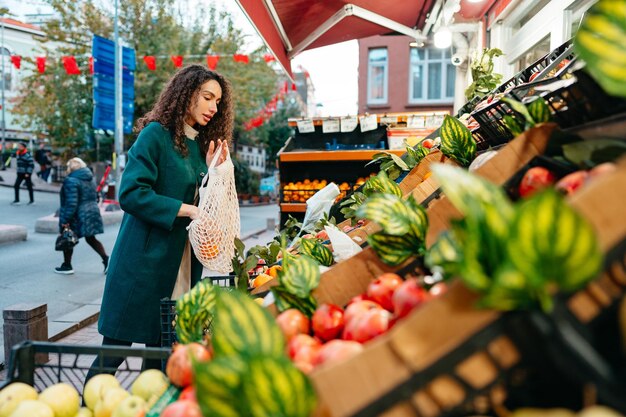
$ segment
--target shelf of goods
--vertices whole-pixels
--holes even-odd
[[[315,124],[315,132],[302,134],[298,132],[286,142],[285,146],[278,152],[278,162],[281,186],[280,203],[281,214],[280,225],[284,224],[290,214],[301,221],[306,210],[306,200],[329,183],[334,181],[342,193],[339,198],[343,198],[347,192],[363,184],[368,177],[377,171],[376,166],[365,166],[375,154],[384,151],[391,152],[399,156],[403,154],[402,150],[388,150],[385,125],[374,130],[362,133],[358,128],[352,132],[322,133],[321,124]],[[336,147],[352,148],[356,149],[325,150],[332,145]]]

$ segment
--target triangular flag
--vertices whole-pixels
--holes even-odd
[[[292,82],[291,89],[293,91],[297,91],[297,88],[295,84],[293,83]]]
[[[211,70],[215,70],[217,66],[220,57],[218,56],[220,55],[207,55],[206,60],[207,58],[207,65]]]
[[[283,93],[287,93],[288,89],[288,82],[286,81],[285,80],[281,88],[280,92]]]
[[[16,69],[20,69],[21,65],[21,56],[17,55],[13,55],[9,57],[11,61],[16,68]]]
[[[43,57],[37,57],[36,59],[37,69],[38,67],[38,72],[43,74],[45,72],[46,62],[46,58],[45,56]]]
[[[76,60],[74,56],[63,56],[62,59],[63,64],[67,74],[70,75],[78,75],[80,74],[80,70],[78,67]]]
[[[234,53],[233,58],[235,62],[240,62],[246,64],[250,63],[249,62],[249,58],[248,55],[242,54],[235,54]]]
[[[144,56],[143,59],[147,66],[150,71],[155,71],[156,69],[156,60],[155,56]]]
[[[89,57],[89,72],[90,74],[94,74],[94,59],[93,57]]]
[[[274,61],[275,61],[275,57],[271,54],[264,54],[263,58],[267,64],[268,63]]]
[[[171,59],[175,67],[180,68],[178,67],[182,67],[183,63],[183,56],[177,55],[179,56],[171,56]]]

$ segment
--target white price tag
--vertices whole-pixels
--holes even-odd
[[[380,124],[397,124],[398,118],[395,116],[383,116],[382,118],[381,116]]]
[[[353,132],[356,127],[358,123],[357,117],[355,116],[347,116],[349,117],[345,117],[341,118],[340,122],[341,128],[341,132]]]
[[[375,115],[372,115],[368,116],[363,116],[359,117],[359,122],[361,130],[361,132],[371,131],[376,129],[378,125],[377,122],[377,116]]]
[[[407,128],[424,128],[425,126],[425,117],[423,116],[413,115],[409,115],[407,121]]]
[[[439,128],[443,123],[444,119],[444,115],[435,115],[434,118],[434,122],[433,120],[434,125],[431,127],[435,128]]]
[[[303,120],[299,120],[297,121],[297,125],[299,133],[310,133],[315,131],[314,125],[312,120],[310,119],[307,119]]]
[[[327,133],[338,132],[340,131],[340,123],[339,119],[326,119],[328,120],[323,120],[322,125],[322,129],[323,133]]]

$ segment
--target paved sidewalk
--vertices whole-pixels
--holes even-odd
[[[53,183],[49,184],[41,179],[36,175],[37,167],[34,172],[32,177],[33,185],[33,190],[41,192],[46,192],[59,193],[62,185],[61,183]],[[0,186],[13,187],[17,177],[16,168],[8,168],[4,171],[0,170]],[[25,183],[22,183],[21,189],[26,189]]]

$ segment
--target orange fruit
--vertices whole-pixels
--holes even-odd
[[[271,266],[267,271],[267,274],[271,276],[273,278],[277,278],[278,274],[278,271],[282,270],[282,266],[278,265],[273,265],[275,266]]]
[[[253,288],[257,288],[271,280],[275,278],[267,274],[263,273],[260,273],[254,280],[253,284]]]
[[[216,257],[219,253],[219,249],[217,245],[205,244],[199,246],[198,250],[201,256],[205,258],[212,258]]]

